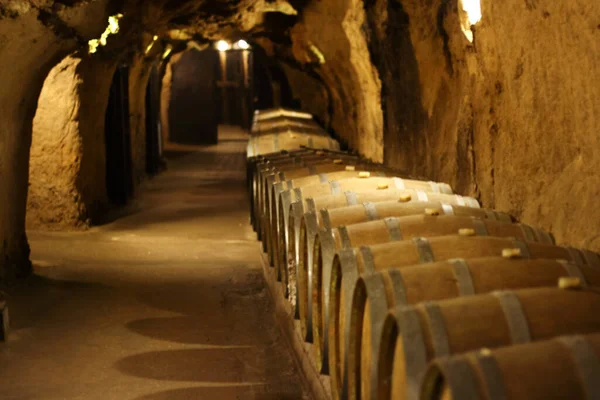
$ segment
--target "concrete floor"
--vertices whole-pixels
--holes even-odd
[[[176,399],[266,399],[279,400],[308,398],[305,381],[300,374],[293,354],[275,319],[272,301],[264,282],[258,244],[248,222],[249,218],[244,182],[246,136],[241,130],[222,128],[220,145],[205,148],[177,147],[170,150],[169,171],[147,183],[126,215],[107,225],[81,233],[53,233],[29,232],[36,275],[9,291],[12,330],[8,342],[0,345],[0,399],[126,399],[149,400]]]

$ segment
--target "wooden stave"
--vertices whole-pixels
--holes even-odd
[[[439,312],[445,322],[443,327],[449,340],[454,340],[448,353],[443,356],[463,353],[482,348],[495,348],[549,339],[556,336],[591,333],[600,331],[600,321],[596,316],[600,308],[600,295],[597,291],[585,290],[567,290],[555,288],[535,288],[510,291],[498,292],[428,303],[421,303],[415,306],[397,308],[392,312],[397,324],[405,330],[420,329],[429,332],[422,322],[424,308],[433,309],[439,308]],[[458,345],[456,341],[458,336],[448,320],[454,321],[453,314],[464,308],[471,309],[476,306],[478,311],[477,321],[484,329],[493,324],[501,329],[494,332],[496,336],[487,338],[470,329],[469,340],[476,343]],[[426,363],[421,367],[410,368],[411,378],[409,384],[402,387],[393,384],[392,395],[395,398],[417,399],[420,391],[420,383],[426,371]],[[511,338],[511,323],[503,310],[505,306],[498,300],[500,295],[506,295],[520,312],[511,315],[523,315],[521,322],[530,337]],[[569,313],[553,313],[546,307],[537,305],[541,298],[546,304],[563,305],[568,304]],[[424,355],[418,345],[410,343],[410,348],[414,356],[421,358],[425,363],[438,357],[435,352],[431,356]],[[403,337],[397,341],[395,356],[400,359],[401,349],[407,345]],[[406,364],[394,360],[394,380],[398,379],[400,367]],[[544,322],[554,322],[554,327],[544,329]],[[463,311],[461,323],[465,323],[465,319],[469,315]],[[575,318],[572,310],[583,311]],[[595,310],[595,315],[591,315],[590,309]],[[419,334],[415,334],[417,339],[421,338]],[[428,342],[425,347],[429,353]],[[413,320],[416,312],[417,319]]]
[[[277,229],[278,207],[280,195],[283,191],[306,185],[305,181],[297,182],[297,183],[282,179],[282,175],[286,175],[286,171],[278,171],[278,174],[273,174],[268,176],[262,186],[265,189],[262,194],[263,201],[267,204],[261,208],[266,217],[267,230]],[[345,164],[335,165],[342,168],[338,171],[330,171],[331,173],[338,172],[355,172],[359,177],[361,172],[363,173],[367,172],[372,173],[376,176],[399,176],[395,173],[402,173],[395,169],[391,169],[380,164],[376,164],[363,160],[358,159],[354,162],[345,159]],[[299,178],[307,178],[313,175],[319,176],[319,172],[312,174],[304,174],[297,177]],[[277,251],[275,241],[270,248]],[[339,180],[339,178],[332,177],[327,181]],[[319,165],[313,165],[312,167],[315,172]],[[453,190],[449,186],[443,190],[450,191]],[[291,171],[293,174],[297,169]],[[276,240],[273,236],[271,240]]]
[[[270,263],[273,264],[271,243],[268,242],[273,239],[269,234],[271,218],[268,211],[269,205],[266,200],[267,194],[266,188],[271,185],[266,181],[267,177],[274,175],[270,169],[257,173],[257,193],[255,205],[256,209],[259,213],[256,217],[259,222],[258,228],[261,233],[261,238],[264,238],[263,243],[268,254]],[[332,157],[327,155],[312,156],[309,160],[303,160],[298,164],[278,168],[274,171],[283,172],[290,170],[294,170],[299,167],[316,166],[322,165],[324,166],[336,160],[341,160],[344,165],[348,165],[359,164],[359,160],[352,156],[336,156]]]
[[[257,157],[249,157],[247,160],[247,175],[248,189],[251,199],[251,217],[254,218],[255,214],[254,206],[255,196],[258,191],[256,180],[259,168],[283,160],[289,160],[314,155],[315,153],[334,154],[346,154],[346,152],[323,149],[303,148],[299,149],[274,153]],[[256,227],[253,220],[253,227],[256,231]]]
[[[305,293],[307,289],[312,301],[312,325],[314,342],[317,355],[317,365],[321,368],[324,364],[324,355],[327,351],[328,343],[323,343],[323,339],[327,337],[328,303],[329,297],[327,290],[329,281],[326,277],[330,274],[334,254],[344,248],[377,244],[402,239],[390,237],[390,231],[387,222],[390,218],[383,219],[339,227],[330,231],[324,230],[319,233],[314,245],[312,280],[312,287],[304,288],[298,293]],[[416,236],[423,237],[445,236],[455,234],[462,228],[471,228],[470,224],[485,226],[486,232],[473,232],[482,236],[515,237],[528,241],[554,244],[554,239],[549,235],[527,225],[517,224],[511,222],[488,220],[472,217],[462,217],[454,215],[442,216],[427,216],[421,211],[421,215],[407,215],[392,219],[398,224],[397,228],[405,240]],[[356,237],[353,233],[362,232],[373,233],[379,236],[367,238]],[[346,232],[347,238],[354,242],[346,245],[341,242],[340,235],[342,231]],[[430,226],[437,228],[428,232],[424,229]],[[527,237],[530,230],[536,234],[531,237]],[[509,229],[509,232],[501,233],[500,229]],[[319,276],[324,285],[319,288]],[[406,228],[414,230],[406,233]],[[510,232],[513,227],[518,232]]]
[[[508,259],[500,257],[488,257],[490,258],[450,260],[435,263],[402,268],[391,268],[374,274],[362,275],[357,282],[353,296],[350,326],[348,362],[348,387],[350,399],[385,398],[391,397],[383,384],[391,370],[390,359],[385,356],[394,350],[390,348],[395,341],[388,337],[391,333],[391,328],[384,326],[389,313],[394,308],[430,301],[438,301],[457,297],[487,293],[497,290],[513,290],[536,287],[552,287],[556,285],[560,277],[568,276],[581,278],[585,285],[600,286],[600,269],[568,263],[559,260],[537,259]],[[361,357],[368,351],[372,361],[370,377],[362,376],[365,360]],[[357,396],[365,380],[370,381],[370,396]],[[370,320],[371,340],[365,340],[364,319]],[[464,271],[466,267],[467,274],[457,275],[456,271]],[[359,344],[357,337],[364,338]],[[436,282],[426,285],[421,282]],[[383,291],[385,296],[377,295]]]
[[[351,296],[354,292],[356,282],[361,274],[373,272],[365,269],[360,252],[353,248],[340,251],[334,260],[330,282],[330,312],[328,324],[329,356],[329,369],[332,385],[332,393],[341,395],[341,390],[345,390],[347,385],[347,375],[345,371],[349,329],[350,329],[348,317],[344,311],[351,310]],[[443,236],[428,239],[422,238],[428,242],[437,244],[436,247],[454,242],[451,252],[452,256],[438,258],[434,261],[456,258],[475,258],[500,255],[503,249],[518,247],[527,249],[532,253],[527,257],[540,258],[561,259],[600,268],[600,259],[597,254],[581,250],[555,246],[550,246],[533,243],[528,243],[504,238],[480,237]],[[400,262],[394,258],[395,252],[405,252],[411,249],[416,250],[409,241],[402,241],[362,247],[376,253],[374,257],[375,272],[393,267],[422,264],[415,253],[411,258]],[[333,352],[334,348],[340,349],[342,356],[341,367],[337,368],[339,355]],[[339,308],[340,316],[332,311]],[[548,254],[544,257],[535,256],[543,253]],[[488,242],[489,247],[483,247],[484,242]],[[377,255],[384,259],[377,262]],[[472,253],[460,253],[468,250]],[[457,247],[458,242],[462,247]]]
[[[306,249],[313,249],[313,265],[319,265],[319,258],[322,265],[331,265],[334,253],[323,252],[319,240],[315,240],[317,236],[326,234],[331,228],[347,223],[351,224],[370,221],[373,217],[369,215],[364,205],[324,209],[320,211],[322,216],[316,223],[308,224],[301,223],[299,253],[303,254]],[[506,214],[484,209],[446,204],[439,202],[420,202],[411,200],[400,203],[396,201],[392,202],[370,203],[372,207],[376,209],[378,204],[391,203],[399,207],[389,207],[374,218],[381,219],[393,216],[404,216],[424,213],[426,209],[438,209],[444,215],[471,215],[476,217],[507,222],[512,222],[513,218]],[[313,339],[318,369],[323,373],[328,373],[327,355],[328,351],[327,330],[327,312],[321,312],[318,308],[318,303],[313,301]],[[317,268],[313,267],[313,287],[319,289],[319,282],[323,282],[323,287],[328,289],[329,285],[330,270],[326,268]],[[312,299],[321,298],[322,305],[327,309],[329,296],[327,290],[319,290],[316,294],[313,289]],[[362,211],[362,215],[347,215],[343,210],[352,209]],[[303,220],[309,220],[309,213],[305,213]],[[317,324],[318,315],[322,315],[320,325]],[[330,218],[330,214],[338,214],[334,218]],[[344,220],[344,216],[349,216],[350,220]],[[318,325],[322,328],[322,335],[319,331]]]
[[[287,252],[282,255],[295,264],[297,281],[301,281],[306,276],[309,281],[308,286],[311,286],[313,252],[309,251],[305,252],[307,262],[300,257],[304,254],[296,254],[296,249],[299,249],[299,238],[305,234],[303,231],[303,224],[310,220],[306,218],[304,212],[306,208],[316,208],[316,203],[312,207],[311,198],[301,201],[292,203],[287,219],[288,223],[286,227],[280,219],[278,232],[287,231],[287,236],[277,234],[280,240],[279,249],[287,248]],[[403,195],[411,194],[415,200],[420,198],[431,199],[440,199],[447,203],[456,202],[462,204],[471,204],[479,206],[475,199],[454,195],[449,195],[408,190],[398,191],[387,189],[390,191],[385,190],[374,192],[355,193],[356,201],[371,200],[380,196],[378,192],[382,192],[390,197],[398,198]],[[308,317],[307,324],[301,323],[302,332],[308,341],[312,341],[312,317]],[[309,296],[309,303],[305,309],[308,314],[312,314],[312,307]],[[301,313],[302,307],[298,307],[297,315],[302,323]],[[300,284],[297,288],[298,298],[300,297]],[[313,218],[319,214],[312,214]],[[293,237],[293,242],[288,239]],[[299,305],[303,304],[298,302]]]
[[[301,190],[295,189],[281,192],[279,201],[280,205],[277,216],[278,222],[272,226],[273,230],[271,234],[283,240],[278,250],[283,255],[287,256],[290,244],[288,240],[289,234],[288,230],[292,228],[296,230],[296,239],[298,236],[300,225],[300,221],[306,209],[305,202],[310,198],[318,197],[318,193],[305,193],[315,188],[324,193],[328,185],[316,185],[318,186],[305,187]],[[410,195],[428,202],[429,199],[440,200],[446,203],[456,203],[460,205],[470,205],[474,207],[479,207],[479,203],[475,199],[468,197],[456,195],[447,195],[436,193],[430,193],[419,190],[414,191],[409,189],[403,190],[394,189],[389,187],[383,190],[370,190],[371,186],[366,186],[357,188],[348,188],[349,190],[344,192],[344,195],[352,194],[355,198],[354,203],[360,202],[374,200],[381,198],[387,200],[405,195]],[[355,177],[355,181],[348,180],[340,181],[340,191],[344,191],[345,188],[357,182],[365,182],[361,179]],[[393,178],[369,178],[371,185],[377,184]],[[288,224],[291,215],[298,219],[293,224]],[[301,203],[293,209],[296,200]],[[298,247],[296,243],[294,248]]]
[[[269,253],[273,260],[276,268],[285,268],[285,258],[284,254],[286,247],[279,248],[278,241],[278,237],[281,233],[278,227],[278,220],[280,213],[277,211],[281,193],[287,190],[291,190],[307,186],[312,186],[311,181],[322,180],[316,175],[304,176],[300,182],[279,182],[273,185],[265,185],[270,188],[265,207],[267,216],[265,233],[271,242],[269,246]],[[358,163],[354,167],[358,170],[342,171],[334,172],[330,174],[325,174],[325,178],[331,178],[328,182],[339,181],[354,178],[360,179],[362,174],[369,173],[369,177],[362,179],[373,178],[382,178],[386,177],[396,179],[395,171],[379,165],[373,165]],[[444,184],[433,182],[427,182],[431,185],[432,189],[436,186],[440,186],[440,190],[452,191],[450,187],[444,188]],[[403,180],[409,185],[418,185],[417,180]]]
[[[299,237],[304,236],[303,229],[304,225],[316,225],[318,214],[315,210],[323,208],[331,209],[350,205],[350,199],[356,203],[370,201],[388,200],[404,196],[411,195],[411,201],[417,202],[421,199],[429,201],[434,199],[441,200],[446,204],[455,202],[459,204],[468,204],[478,208],[479,204],[475,199],[456,195],[446,195],[408,190],[389,190],[361,193],[352,193],[352,196],[344,195],[337,195],[318,198],[309,198],[302,202],[292,203],[287,217],[279,219],[279,232],[287,232],[284,234],[278,233],[279,242],[280,260],[281,265],[286,265],[290,269],[295,269],[297,280],[301,275],[303,270],[308,269],[310,279],[310,269],[313,252],[307,252],[308,264],[302,260],[299,253]],[[295,317],[300,319],[300,312],[299,307],[295,307]],[[305,336],[309,340],[308,336],[312,329],[307,331],[303,329]],[[285,214],[280,203],[280,216]],[[310,212],[304,213],[305,203]],[[289,280],[284,280],[286,285],[290,284]],[[287,226],[283,223],[288,220]],[[298,287],[291,291],[297,291]],[[303,267],[305,263],[308,267]]]
[[[344,164],[352,164],[357,162],[358,158],[350,155],[321,153],[311,153],[300,156],[279,161],[275,163],[268,163],[263,165],[259,165],[253,179],[253,196],[255,215],[259,230],[265,215],[265,210],[263,206],[264,181],[265,177],[274,172],[283,172],[294,169],[328,164],[333,163],[337,160],[341,160]],[[261,237],[264,232],[261,231]]]
[[[486,349],[434,360],[428,368],[421,386],[421,398],[425,400],[440,399],[443,392],[447,388],[445,399],[449,400],[477,396],[491,398],[508,398],[516,400],[528,400],[533,398],[548,399],[584,398],[591,399],[600,398],[600,393],[596,382],[600,381],[600,333],[594,333],[586,335],[559,336],[552,339],[525,344],[504,347],[492,350]],[[458,376],[453,371],[461,371],[461,386],[457,381]],[[463,395],[452,395],[461,391]]]

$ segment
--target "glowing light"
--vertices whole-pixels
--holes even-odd
[[[93,39],[88,42],[88,52],[91,54],[96,53],[99,46],[107,46],[107,40],[110,35],[114,35],[118,33],[120,29],[119,21],[123,18],[123,14],[116,14],[108,18],[108,25],[107,27],[99,39]]]
[[[172,53],[173,49],[172,45],[168,44],[162,56],[163,61],[165,59]]]
[[[250,47],[249,43],[244,40],[239,40],[237,43],[237,47],[243,50],[246,50],[250,48]]]
[[[318,59],[320,64],[325,64],[326,60],[324,54],[320,51],[318,47],[316,46],[311,42],[309,42],[309,48]]]
[[[480,0],[462,0],[462,4],[463,10],[467,13],[469,20],[470,25],[475,25],[480,22],[482,18],[481,5]]]
[[[231,49],[231,44],[226,41],[222,40],[221,40],[217,42],[216,46],[219,51],[223,52],[227,51]]]
[[[148,45],[145,51],[145,54],[148,54],[151,50],[158,39],[158,36],[154,34],[152,42]]]
[[[481,21],[482,17],[481,3],[480,0],[459,0],[460,13],[461,25],[463,32],[469,41],[473,43],[474,37],[472,27],[479,23]]]

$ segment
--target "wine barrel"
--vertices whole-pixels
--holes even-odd
[[[257,181],[258,194],[257,207],[265,218],[266,224],[270,223],[279,198],[279,193],[285,190],[309,184],[312,179],[314,184],[336,180],[332,173],[340,173],[338,179],[345,179],[344,175],[351,177],[359,175],[357,169],[366,173],[371,171],[384,173],[394,176],[393,171],[379,164],[375,164],[350,155],[334,156],[326,154],[303,161],[299,164],[265,169],[257,174]],[[284,181],[280,180],[287,175],[296,176]]]
[[[259,195],[257,199],[256,207],[260,215],[260,222],[261,236],[267,240],[273,237],[269,235],[271,230],[273,229],[271,224],[273,217],[270,209],[275,208],[270,204],[276,204],[280,196],[273,200],[269,195],[273,195],[271,190],[273,187],[269,178],[273,178],[277,175],[288,172],[293,172],[301,168],[316,168],[320,166],[326,167],[332,164],[335,166],[344,166],[343,172],[351,173],[354,176],[359,176],[355,169],[380,169],[381,167],[372,165],[352,156],[342,156],[338,155],[334,157],[327,155],[321,155],[296,165],[291,165],[283,167],[279,167],[273,170],[262,172],[257,175]],[[269,246],[269,253],[271,256],[271,249]]]
[[[367,202],[376,202],[397,199],[402,203],[414,203],[435,201],[443,204],[475,207],[479,208],[479,203],[473,198],[454,195],[441,194],[410,190],[397,190],[389,189],[360,193],[350,191],[340,195],[333,195],[322,197],[308,198],[301,202],[292,203],[287,217],[279,219],[279,228],[277,235],[279,240],[278,249],[280,257],[279,265],[287,266],[289,275],[297,278],[290,280],[288,275],[284,276],[284,282],[290,288],[291,292],[297,293],[298,271],[306,271],[306,279],[311,283],[312,275],[313,244],[310,240],[300,253],[300,238],[306,236],[305,232],[309,229],[316,231],[320,223],[318,210],[339,208]],[[292,302],[296,317],[299,318],[299,308]],[[312,340],[312,330],[307,330],[307,340]],[[280,205],[280,216],[284,213]],[[305,208],[309,212],[303,214]],[[449,208],[445,207],[446,212],[449,212]]]
[[[564,261],[540,259],[535,260],[489,257],[476,259],[456,259],[431,264],[389,269],[381,272],[362,276],[358,281],[354,293],[352,303],[348,352],[348,389],[350,398],[372,399],[379,398],[390,398],[390,387],[394,348],[389,346],[395,343],[396,337],[390,337],[392,330],[388,329],[382,335],[385,320],[389,310],[396,307],[416,304],[422,302],[440,300],[491,292],[497,290],[512,290],[537,287],[554,287],[561,277],[574,277],[585,286],[600,286],[600,269],[568,263]]]
[[[316,249],[314,245],[317,234],[324,230],[330,230],[341,225],[359,223],[396,216],[398,217],[428,213],[444,215],[471,216],[477,218],[508,222],[513,222],[512,217],[507,214],[485,209],[453,205],[440,202],[429,201],[425,202],[413,201],[412,197],[405,197],[400,201],[396,200],[392,201],[371,203],[367,202],[360,205],[323,209],[318,213],[305,213],[301,222],[298,253],[301,260],[297,263],[288,263],[288,273],[291,277],[296,278],[296,271],[291,271],[291,267],[295,268],[298,264],[303,270],[303,276],[311,277],[305,283],[317,288],[329,289],[330,267],[335,253],[324,252],[320,249]],[[327,319],[326,314],[319,310],[317,314],[313,313],[313,340],[315,346],[317,365],[322,373],[328,373],[327,350]],[[328,308],[329,300],[329,290],[323,290],[322,294],[314,294],[313,299],[320,300],[324,308]],[[296,282],[290,278],[288,285],[290,290],[296,291]],[[318,257],[322,257],[317,264],[328,266],[329,268],[314,268],[312,263],[317,263]],[[322,325],[316,325],[316,316],[323,314]],[[322,332],[316,332],[315,329],[322,329]],[[307,254],[313,255],[308,259]],[[313,311],[316,303],[313,302]]]
[[[261,162],[256,165],[253,178],[255,181],[255,190],[254,194],[260,196],[263,189],[262,187],[267,176],[276,173],[284,171],[291,171],[300,167],[306,167],[315,166],[321,163],[343,164],[349,161],[356,163],[360,158],[355,155],[347,154],[336,152],[334,153],[322,151],[313,151],[315,152],[302,153],[288,157]]]
[[[312,280],[312,286],[307,286],[308,282],[303,281],[299,289],[300,319],[301,325],[312,329],[317,360],[321,360],[328,344],[323,342],[327,334],[325,325],[328,319],[329,281],[326,277],[331,277],[331,265],[334,255],[341,249],[409,239],[416,237],[431,237],[458,234],[473,236],[515,237],[528,242],[535,242],[554,245],[555,241],[551,235],[541,230],[522,224],[463,216],[435,216],[423,214],[398,217],[389,217],[384,219],[349,225],[343,225],[331,230],[324,230],[318,233],[314,245]],[[302,319],[312,317],[312,324]],[[301,313],[308,308],[308,315]],[[303,270],[301,274],[303,278],[306,274]]]
[[[275,267],[281,268],[284,267],[278,264],[281,259],[278,247],[278,235],[280,234],[276,229],[279,215],[278,210],[278,200],[284,191],[314,185],[327,184],[331,182],[346,180],[352,178],[359,178],[368,179],[372,177],[392,177],[395,182],[400,181],[406,186],[423,187],[424,191],[451,192],[452,190],[448,185],[431,182],[418,181],[413,179],[407,180],[398,178],[395,171],[380,165],[371,165],[360,163],[351,166],[350,170],[312,175],[307,176],[283,182],[279,182],[274,185],[266,184],[270,189],[269,191],[270,195],[266,197],[265,213],[267,214],[265,227],[267,237],[272,241],[269,247],[270,255],[275,261]]]
[[[585,290],[567,290],[556,288],[538,288],[512,291],[502,291],[435,302],[421,303],[415,306],[395,308],[392,313],[393,327],[397,334],[393,355],[391,399],[418,399],[422,380],[426,371],[427,363],[433,359],[484,348],[495,348],[548,339],[556,336],[592,333],[600,330],[600,295],[597,291]]]
[[[262,154],[276,153],[283,149],[292,149],[304,146],[315,148],[339,149],[339,143],[334,139],[328,136],[302,133],[294,133],[285,132],[253,137],[250,138],[247,149],[248,156],[251,157]]]
[[[326,134],[326,131],[318,124],[311,120],[305,120],[286,117],[281,117],[266,121],[254,122],[251,128],[251,135],[258,135],[275,130],[284,130],[289,128],[303,130],[319,130]]]
[[[342,250],[335,256],[332,266],[329,294],[329,319],[328,323],[329,359],[329,371],[332,384],[332,393],[340,393],[345,370],[350,322],[349,314],[356,281],[361,274],[385,270],[394,267],[402,267],[457,258],[473,258],[503,255],[507,257],[520,258],[528,258],[559,259],[578,264],[600,268],[600,255],[589,251],[536,243],[527,243],[518,239],[476,236],[472,237],[455,235],[429,238],[421,238]]]
[[[309,155],[313,155],[316,153],[341,154],[345,154],[345,152],[329,150],[320,150],[305,148],[299,148],[301,149],[285,150],[275,153],[253,157],[248,157],[246,166],[247,172],[247,181],[248,191],[250,195],[251,217],[253,218],[255,213],[253,208],[254,204],[255,196],[257,192],[257,187],[256,176],[258,169],[265,165],[282,160],[288,160]]]
[[[270,109],[256,110],[254,116],[253,120],[256,122],[265,121],[271,119],[285,117],[297,119],[308,120],[313,120],[313,116],[308,113],[290,109],[286,108],[274,108]]]
[[[318,151],[313,153],[308,153],[267,163],[258,164],[253,179],[253,188],[254,208],[257,212],[256,217],[260,227],[261,220],[260,218],[264,219],[265,215],[265,211],[262,205],[264,201],[261,195],[266,191],[263,189],[265,177],[274,173],[292,171],[301,168],[322,165],[334,164],[345,165],[354,165],[360,163],[359,159],[355,156],[351,155],[337,153],[333,154],[325,152]]]
[[[431,198],[453,203],[454,201],[445,201],[450,197],[436,197],[447,193],[440,193],[447,190],[444,184],[395,178],[370,177],[366,179],[356,178],[303,187],[284,191],[279,194],[279,210],[275,217],[277,223],[272,226],[272,234],[280,239],[284,238],[286,247],[280,247],[277,251],[282,252],[289,244],[286,233],[290,229],[296,229],[296,238],[298,238],[301,219],[306,210],[305,204],[307,199],[313,197],[320,197],[330,195],[343,195],[347,197],[345,205],[357,204],[359,200],[355,198],[358,193],[379,192],[383,194],[376,194],[371,198],[364,199],[367,201],[374,201],[374,199],[381,199],[388,200],[405,196],[426,201]],[[466,197],[459,196],[454,198],[457,205],[479,205],[476,200]],[[291,226],[287,224],[293,217],[295,224]],[[422,188],[429,188],[430,192],[425,192]],[[297,206],[293,209],[292,204],[297,202]],[[415,190],[417,191],[402,192],[406,190]],[[439,187],[440,191],[436,192]]]
[[[428,367],[421,389],[421,400],[452,400],[481,398],[494,399],[528,400],[535,399],[600,399],[600,333],[584,335],[561,336],[552,339],[492,349],[486,349],[454,356],[438,358]]]

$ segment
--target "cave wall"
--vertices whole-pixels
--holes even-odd
[[[315,1],[311,2],[303,9],[300,22],[292,28],[290,34],[293,56],[298,63],[311,66],[327,88],[329,103],[327,109],[328,115],[323,115],[321,110],[317,110],[319,118],[323,121],[330,121],[330,127],[351,147],[360,151],[363,155],[376,161],[383,161],[383,116],[381,104],[381,83],[378,72],[371,62],[367,39],[364,29],[366,15],[362,0],[333,0],[325,2]],[[295,96],[304,104],[310,104],[316,95],[303,91],[296,91]],[[292,80],[291,85],[297,87],[303,83]]]
[[[27,227],[37,229],[67,229],[87,227],[106,207],[104,124],[109,90],[117,63],[81,53],[64,58],[49,74],[40,95],[34,120],[29,169],[29,187],[27,207]]]
[[[329,96],[327,109],[305,88],[306,74],[287,73],[294,93],[309,110],[331,125],[336,133],[362,154],[377,159],[383,158],[388,165],[450,183],[459,193],[476,196],[484,206],[508,212],[523,221],[551,231],[560,243],[600,250],[600,242],[594,222],[600,215],[594,206],[599,190],[599,149],[600,73],[600,3],[577,0],[572,2],[527,0],[481,1],[483,18],[474,28],[474,43],[468,40],[461,26],[467,16],[458,0],[371,0],[363,1],[310,2],[290,33],[293,61],[318,75]],[[289,58],[290,51],[279,50]]]
[[[29,252],[25,231],[25,218],[28,183],[28,167],[32,130],[32,123],[43,83],[51,68],[76,48],[76,42],[68,38],[61,38],[62,32],[51,19],[40,18],[41,10],[32,11],[29,2],[13,3],[13,8],[6,9],[3,4],[0,20],[0,57],[4,62],[0,63],[0,75],[2,79],[2,89],[0,93],[0,172],[0,280],[26,274],[30,271]],[[87,3],[76,10],[70,9],[58,12],[62,19],[70,21],[80,34],[92,36],[102,29],[106,16],[103,8],[107,2],[98,1],[93,3]]]
[[[383,39],[372,45],[375,62],[383,78],[386,132],[385,137],[385,162],[452,184],[458,192],[478,196],[484,206],[508,212],[525,222],[552,231],[559,242],[600,250],[600,242],[595,241],[597,232],[594,222],[600,215],[593,206],[599,191],[599,157],[595,154],[599,144],[600,78],[599,26],[600,20],[600,4],[581,1],[566,2],[506,1],[501,3],[482,0],[483,19],[475,28],[475,39],[473,45],[465,38],[460,23],[459,5],[454,1],[419,2],[415,1],[390,2],[378,1],[367,8],[370,31],[376,32],[378,26],[386,26],[385,32],[375,33]]]

